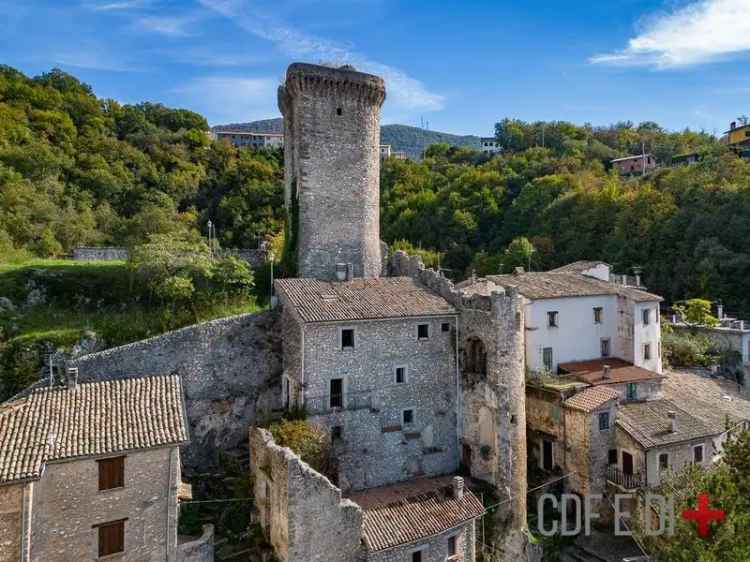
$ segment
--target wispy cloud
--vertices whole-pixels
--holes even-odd
[[[82,4],[84,7],[93,11],[102,12],[108,12],[125,11],[145,7],[152,3],[151,0],[127,0],[115,1],[111,0],[109,1],[87,1]]]
[[[712,62],[750,51],[750,0],[699,0],[671,12],[652,15],[644,20],[641,31],[629,41],[627,47],[618,51],[596,55],[590,59],[590,63],[623,66],[644,66],[662,69],[688,66]]]
[[[174,89],[173,93],[180,94],[180,99],[188,102],[191,107],[206,115],[211,123],[216,123],[241,120],[254,120],[273,116],[278,112],[275,105],[278,80],[270,77],[252,78],[225,76],[204,76],[193,79]]]
[[[195,34],[191,26],[202,18],[197,14],[189,14],[181,16],[146,16],[138,18],[133,22],[134,27],[138,30],[155,33],[171,37],[186,37]]]
[[[137,72],[146,70],[142,67],[131,64],[114,57],[98,48],[92,48],[81,50],[60,51],[56,52],[53,59],[55,63],[60,65],[83,69],[108,71],[113,72]]]
[[[256,9],[251,10],[244,0],[199,0],[200,4],[234,21],[247,32],[273,43],[286,55],[341,64],[351,64],[360,70],[381,75],[386,81],[388,97],[386,102],[398,113],[441,110],[444,106],[444,97],[427,89],[423,83],[397,68],[374,61],[349,47],[327,39],[306,34],[266,14],[262,14]]]

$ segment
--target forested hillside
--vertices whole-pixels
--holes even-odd
[[[566,122],[528,123],[504,119],[495,130],[506,152],[492,157],[464,147],[432,146],[423,162],[389,160],[382,168],[382,236],[388,243],[430,251],[457,279],[476,269],[480,274],[510,267],[520,252],[528,265],[527,237],[533,247],[531,266],[540,270],[578,259],[605,259],[622,272],[635,265],[643,268],[645,281],[669,300],[695,296],[724,300],[728,311],[750,313],[750,296],[746,289],[750,273],[750,164],[732,155],[711,135],[689,131],[669,132],[652,123],[623,123],[606,127],[577,126]],[[223,246],[251,247],[283,230],[281,153],[254,152],[208,141],[206,120],[191,111],[169,109],[155,104],[121,105],[111,100],[98,100],[89,87],[59,70],[31,79],[10,68],[1,67],[0,80],[0,256],[26,251],[41,257],[59,255],[80,244],[135,244],[145,242],[152,233],[197,237],[211,218]],[[622,178],[607,168],[610,158],[639,152],[643,145],[666,165],[675,154],[696,150],[704,154],[701,163],[678,167],[665,166],[643,178]]]

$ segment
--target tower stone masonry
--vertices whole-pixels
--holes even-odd
[[[359,72],[349,65],[338,68],[300,63],[289,65],[284,84],[279,87],[278,104],[284,117],[285,183],[285,202],[296,245],[297,276],[329,280],[336,279],[336,263],[351,263],[355,277],[379,277],[382,267],[379,228],[379,165],[380,108],[385,98],[385,84],[381,77]]]

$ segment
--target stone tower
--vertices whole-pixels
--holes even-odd
[[[336,278],[336,263],[352,264],[354,277],[379,277],[382,268],[379,229],[379,168],[380,108],[385,98],[385,85],[381,77],[355,71],[350,65],[336,68],[294,62],[288,69],[285,82],[279,89],[278,103],[284,118],[285,166],[285,201],[291,226],[291,236],[296,246],[297,276],[330,280]]]

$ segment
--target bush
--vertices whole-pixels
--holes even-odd
[[[305,420],[285,420],[279,423],[272,424],[269,429],[277,445],[289,448],[314,469],[323,474],[331,473],[329,438],[324,429]]]
[[[706,367],[716,362],[718,356],[713,349],[712,344],[708,338],[700,335],[683,332],[665,332],[663,336],[664,357],[667,364],[674,367],[690,367],[699,366]]]

